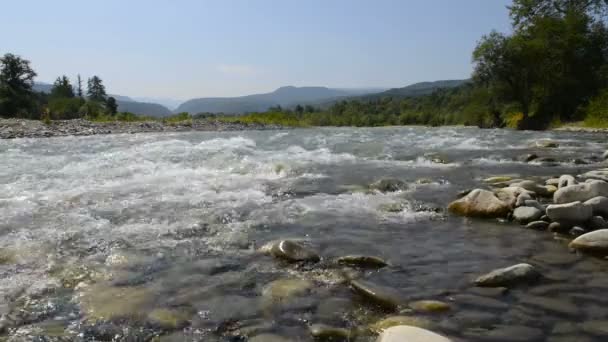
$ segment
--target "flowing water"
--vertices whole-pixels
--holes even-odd
[[[168,133],[6,140],[0,142],[0,329],[8,341],[111,340],[140,341],[162,333],[162,341],[238,341],[263,332],[285,336],[291,341],[310,341],[307,325],[318,322],[357,330],[394,313],[381,310],[352,292],[331,260],[350,253],[383,257],[391,266],[378,270],[359,271],[358,277],[397,290],[404,300],[433,299],[451,303],[451,311],[436,314],[402,313],[430,320],[434,331],[465,341],[605,341],[608,337],[608,261],[569,252],[566,241],[546,232],[530,231],[508,222],[466,219],[448,214],[444,208],[464,189],[484,186],[480,179],[495,175],[538,177],[585,172],[599,165],[579,165],[574,159],[592,160],[606,149],[606,136],[601,134],[554,132],[522,132],[451,128],[385,128],[363,129],[339,128],[272,131]],[[471,281],[482,273],[521,262],[532,263],[546,278],[536,286],[515,288],[503,295],[473,288]],[[323,257],[318,264],[290,265],[255,252],[263,243],[280,238],[301,238]],[[307,279],[313,288],[277,299],[266,292],[268,282],[285,279]],[[367,185],[381,178],[397,178],[409,184],[407,190],[390,193],[366,192]],[[557,159],[558,163],[525,163],[514,161],[518,156],[532,152]],[[530,148],[536,139],[551,138],[561,145],[556,149]],[[375,336],[362,333],[357,341],[375,341]]]

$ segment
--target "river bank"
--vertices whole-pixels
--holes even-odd
[[[38,120],[16,119],[0,119],[0,139],[27,138],[38,138],[64,136],[82,136],[108,134],[159,132],[217,131],[262,130],[272,130],[285,128],[279,125],[228,122],[213,120],[191,120],[179,122],[165,123],[161,121],[153,121],[123,122],[119,121],[105,122],[95,122],[82,119],[68,120],[57,120],[47,124]]]

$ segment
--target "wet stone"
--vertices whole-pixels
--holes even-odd
[[[549,223],[545,221],[535,221],[528,223],[526,226],[527,229],[540,230],[547,230],[549,226]]]
[[[283,301],[288,300],[293,297],[300,296],[307,294],[313,288],[313,283],[307,280],[299,279],[280,279],[275,281],[274,281],[265,286],[262,292],[263,297],[272,301]]]
[[[316,340],[321,341],[348,341],[351,335],[350,330],[342,328],[334,327],[329,326],[324,324],[314,324],[310,326],[310,333]]]
[[[192,315],[191,313],[185,310],[173,309],[163,309],[159,308],[151,311],[148,315],[148,319],[150,323],[163,329],[168,330],[172,330],[181,328],[187,326]]]
[[[275,257],[292,262],[305,261],[316,262],[320,260],[320,258],[317,253],[310,249],[297,242],[289,240],[282,240],[274,243],[270,249],[270,254]]]
[[[402,342],[406,341],[411,342],[450,342],[451,340],[445,337],[430,331],[421,328],[409,326],[396,326],[390,328],[386,330],[378,337],[377,342]]]
[[[588,321],[581,324],[581,329],[585,332],[592,335],[600,337],[608,338],[608,320],[595,320],[593,321]]]
[[[579,317],[581,313],[579,309],[576,305],[566,298],[559,298],[555,299],[547,297],[534,296],[528,295],[521,295],[520,298],[520,303],[538,308],[548,313],[552,313],[559,316],[565,316],[574,318]]]
[[[370,190],[376,190],[382,192],[393,192],[407,190],[408,187],[406,183],[400,180],[396,179],[382,179],[370,184]]]
[[[351,286],[354,291],[374,304],[379,305],[387,309],[394,310],[402,303],[402,299],[399,293],[394,289],[372,283],[367,281],[359,280],[351,280]]]
[[[279,335],[271,334],[261,334],[252,337],[247,340],[249,342],[296,342],[293,340]]]
[[[409,316],[389,316],[370,325],[370,330],[376,333],[380,333],[385,330],[391,327],[403,325],[412,326],[423,328],[429,328],[433,326],[433,322],[428,319],[423,317]]]
[[[477,339],[484,341],[501,342],[525,342],[542,340],[543,335],[543,331],[539,329],[530,327],[514,325],[511,326],[507,325],[500,325],[490,329],[469,329],[465,330],[464,335],[466,338]]]
[[[340,264],[357,267],[366,268],[380,268],[384,267],[388,265],[384,260],[378,257],[373,256],[357,255],[347,255],[349,256],[344,256],[337,259],[337,262]]]
[[[482,287],[508,287],[523,283],[529,283],[538,279],[540,275],[534,268],[534,267],[528,264],[519,264],[512,266],[495,270],[476,279],[475,284]]]
[[[507,309],[509,306],[507,303],[491,298],[474,295],[466,294],[452,296],[456,303],[479,308],[497,310]]]
[[[434,313],[439,313],[448,311],[451,309],[450,305],[444,302],[433,300],[422,300],[409,303],[409,307],[419,312]]]

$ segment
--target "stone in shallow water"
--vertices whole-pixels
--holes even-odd
[[[465,294],[453,296],[454,300],[456,303],[479,308],[497,310],[507,309],[509,306],[508,304],[503,302],[496,299],[475,295]]]
[[[601,216],[593,216],[587,223],[587,227],[591,230],[595,230],[604,229],[608,228],[608,222]]]
[[[333,327],[323,324],[314,324],[309,327],[311,335],[317,340],[324,341],[334,341],[336,342],[341,341],[345,341],[349,340],[351,335],[350,330],[342,328]]]
[[[547,230],[549,226],[549,223],[545,221],[535,221],[528,223],[526,226],[527,229],[540,230]]]
[[[476,279],[474,283],[478,286],[487,287],[500,287],[504,286],[507,287],[522,283],[529,283],[538,279],[540,275],[532,265],[522,263],[512,266],[495,270]]]
[[[451,309],[450,305],[444,302],[433,300],[422,300],[418,301],[412,302],[408,306],[416,311],[431,313],[438,313],[448,311]]]
[[[381,268],[387,266],[387,263],[382,259],[378,257],[373,256],[357,255],[347,255],[349,256],[344,256],[337,259],[337,262],[341,264],[346,265],[365,268]]]
[[[584,252],[608,254],[608,228],[599,230],[584,234],[578,237],[570,243],[570,247]]]
[[[546,140],[539,140],[535,142],[535,146],[541,148],[555,148],[559,147],[559,144],[555,141],[544,139]]]
[[[572,228],[571,228],[569,232],[569,235],[575,237],[581,236],[587,232],[584,228],[576,226]]]
[[[313,283],[307,280],[301,279],[280,279],[272,282],[265,286],[262,292],[262,296],[267,299],[274,301],[284,301],[296,296],[306,295],[313,287]]]
[[[369,326],[370,330],[376,333],[380,333],[387,329],[391,327],[404,325],[409,326],[413,326],[423,328],[429,328],[433,326],[433,323],[429,320],[423,317],[407,316],[389,316]]]
[[[273,334],[260,334],[248,339],[247,341],[252,342],[293,342],[295,341],[282,336]]]
[[[588,321],[581,324],[582,330],[587,333],[595,336],[608,338],[608,320],[595,320],[591,321]]]
[[[374,303],[388,309],[394,310],[398,308],[402,301],[400,294],[394,289],[372,283],[367,281],[359,280],[351,280],[351,286],[355,292],[359,294]]]
[[[407,190],[407,184],[401,180],[395,179],[382,179],[370,184],[370,189],[375,190],[382,192],[393,192]]]
[[[528,295],[521,295],[520,302],[526,305],[542,309],[544,312],[551,313],[561,316],[566,316],[574,318],[579,317],[581,313],[577,306],[569,300],[564,298],[553,298],[536,296]]]
[[[603,196],[597,196],[584,202],[584,204],[591,207],[593,212],[593,215],[596,215],[608,217],[608,198]]]
[[[555,204],[547,206],[547,214],[549,218],[553,221],[559,222],[576,223],[583,223],[589,220],[592,216],[592,211],[591,207],[585,205],[579,201],[565,204]]]
[[[537,208],[525,206],[522,206],[515,209],[513,213],[513,218],[521,224],[527,224],[534,221],[538,220],[543,214],[543,212]]]
[[[445,337],[430,331],[421,328],[409,326],[396,326],[387,329],[378,337],[377,342],[450,342],[451,340]]]
[[[578,201],[583,202],[599,196],[608,197],[608,183],[603,181],[593,180],[588,182],[564,187],[554,193],[554,202],[558,204],[570,203]]]
[[[154,294],[149,290],[143,287],[116,287],[106,286],[102,284],[98,284],[87,287],[81,294],[79,299],[81,308],[86,314],[87,321],[102,321],[122,319],[136,320],[140,320],[146,316],[147,312],[147,307],[154,301]]]
[[[573,176],[569,175],[562,175],[558,180],[558,189],[560,189],[564,187],[571,186],[577,184],[576,180]]]
[[[187,326],[192,315],[185,310],[173,309],[163,309],[159,308],[151,311],[148,315],[148,319],[153,325],[158,326],[163,329],[170,330],[178,329]]]
[[[539,329],[524,326],[512,325],[500,325],[502,326],[497,326],[493,329],[468,329],[464,332],[464,336],[468,338],[477,339],[484,341],[503,342],[519,342],[538,341],[543,339],[543,331]]]
[[[449,210],[454,213],[459,215],[471,217],[483,217],[496,218],[505,217],[511,210],[511,206],[498,198],[492,192],[481,189],[475,189],[462,198],[451,203],[448,207]]]
[[[280,240],[271,242],[261,247],[260,250],[262,253],[269,254],[277,258],[292,262],[306,261],[315,262],[321,260],[317,253],[297,241],[291,240]]]

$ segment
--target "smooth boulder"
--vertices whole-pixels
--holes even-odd
[[[577,184],[576,180],[573,176],[569,175],[563,175],[559,178],[558,183],[558,189],[560,189],[564,187],[575,185]]]
[[[393,289],[375,284],[367,281],[359,280],[353,280],[350,285],[354,291],[372,302],[385,308],[393,310],[398,308],[398,307],[402,302],[402,296]]]
[[[579,201],[584,202],[595,197],[601,196],[608,197],[608,183],[603,181],[595,180],[590,180],[592,181],[559,188],[554,194],[554,202],[558,204],[570,203],[572,202]]]
[[[608,197],[600,196],[587,200],[589,201],[584,201],[584,204],[591,207],[593,212],[593,215],[608,217]]]
[[[608,160],[608,150],[604,152],[602,156],[602,159],[607,160]]]
[[[522,206],[515,209],[513,213],[513,218],[518,222],[523,225],[527,224],[531,222],[539,220],[543,215],[542,211],[535,207]]]
[[[387,329],[378,337],[377,342],[450,342],[451,340],[443,336],[421,328],[410,326],[396,326]]]
[[[581,235],[571,242],[569,246],[572,248],[585,252],[605,254],[608,254],[608,229],[601,229]]]
[[[268,254],[276,258],[292,262],[308,261],[312,262],[316,262],[320,260],[319,255],[314,251],[294,240],[279,240],[268,243],[260,248],[260,252],[264,254]]]
[[[475,285],[482,287],[506,287],[521,283],[528,283],[537,279],[541,276],[532,265],[524,263],[508,267],[495,270],[489,273],[479,277],[475,281]]]
[[[592,217],[593,213],[592,208],[583,204],[579,201],[565,204],[555,204],[547,206],[547,216],[553,221],[559,222],[574,223],[583,223],[587,221]]]
[[[481,217],[496,218],[505,217],[511,210],[511,206],[498,198],[490,191],[479,189],[475,189],[465,196],[449,204],[448,209],[452,212],[459,215],[470,217]]]
[[[536,183],[536,182],[528,180],[527,180],[514,184],[510,186],[516,187],[520,187],[526,190],[533,192],[538,195],[541,196],[546,197],[551,195],[551,194],[547,188]]]

